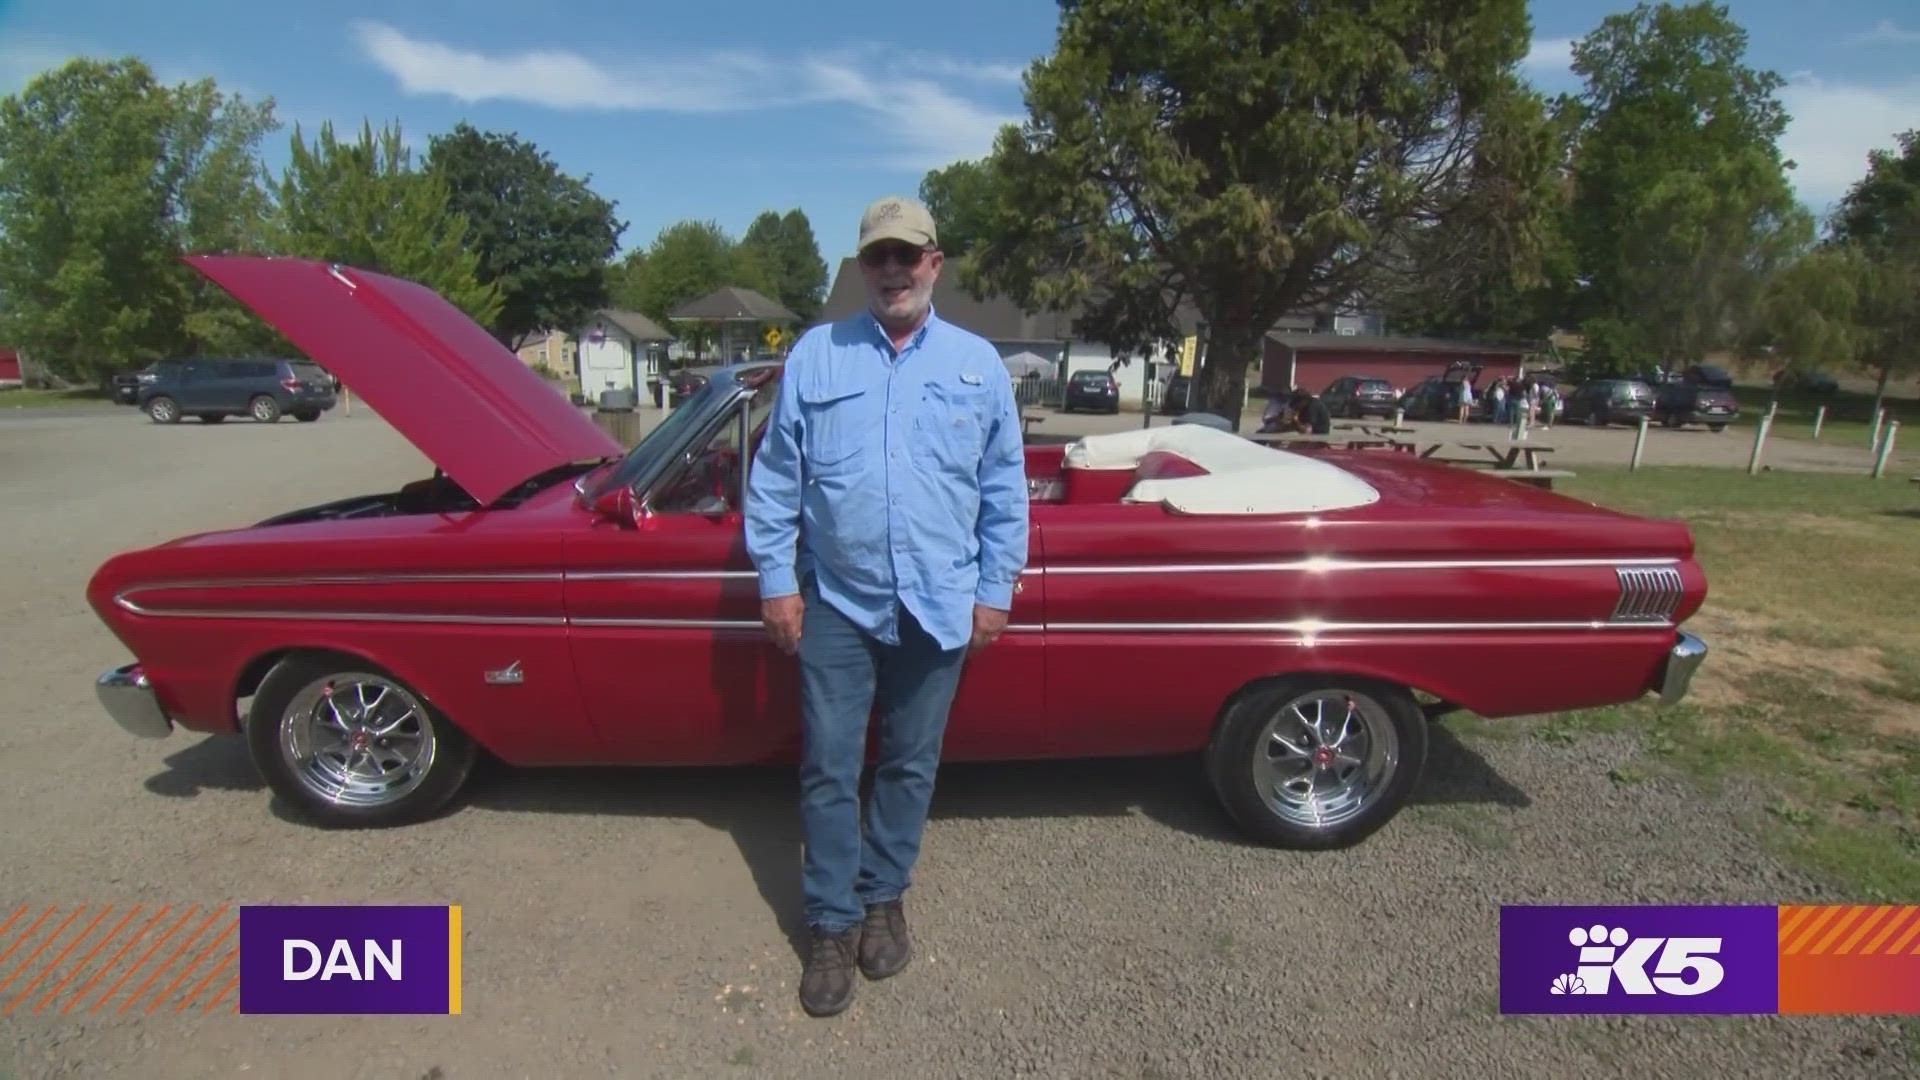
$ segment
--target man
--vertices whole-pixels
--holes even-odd
[[[950,706],[968,653],[991,646],[1006,624],[1029,542],[1023,439],[1018,409],[1004,364],[992,344],[937,317],[930,298],[943,263],[931,214],[914,200],[889,197],[872,204],[861,219],[858,260],[869,310],[804,334],[790,355],[751,475],[746,505],[748,550],[757,568],[764,626],[779,648],[799,656],[804,744],[801,772],[805,914],[812,935],[799,989],[803,1007],[815,1017],[839,1013],[852,1002],[858,969],[876,980],[899,972],[911,956],[902,900],[918,855]],[[859,784],[875,692],[882,702],[879,758],[863,836]]]
[[[1330,413],[1318,398],[1304,389],[1295,391],[1290,403],[1293,428],[1299,433],[1329,434],[1331,430],[1331,420]]]

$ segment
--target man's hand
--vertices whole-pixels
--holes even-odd
[[[798,593],[786,596],[767,599],[762,602],[762,620],[772,640],[782,651],[791,654],[796,653],[800,642],[804,613],[804,602]]]
[[[1002,610],[976,604],[973,611],[973,628],[969,648],[969,652],[976,652],[993,643],[1004,630],[1010,613]]]

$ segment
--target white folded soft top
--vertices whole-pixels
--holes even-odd
[[[1170,452],[1205,470],[1205,475],[1146,478],[1134,483],[1122,500],[1134,503],[1159,503],[1178,513],[1248,515],[1323,512],[1368,505],[1379,500],[1379,492],[1359,478],[1326,461],[1254,443],[1238,435],[1209,427],[1177,424],[1161,428],[1149,428],[1086,436],[1070,445],[1063,458],[1064,469],[1133,470],[1152,452]]]

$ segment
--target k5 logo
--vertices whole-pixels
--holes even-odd
[[[1606,995],[1617,985],[1621,993],[1636,995],[1669,994],[1690,996],[1708,993],[1723,983],[1726,970],[1714,956],[1721,951],[1722,937],[1632,937],[1625,928],[1597,925],[1573,928],[1568,935],[1569,942],[1578,949],[1578,965],[1573,972],[1554,979],[1551,994]],[[1650,960],[1653,964],[1651,976],[1647,970]]]

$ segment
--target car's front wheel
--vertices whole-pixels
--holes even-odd
[[[1404,806],[1423,772],[1428,746],[1427,720],[1417,701],[1405,689],[1360,679],[1314,677],[1287,679],[1253,688],[1239,696],[1226,712],[1208,752],[1207,768],[1219,799],[1235,822],[1256,840],[1282,847],[1320,850],[1346,847],[1362,841],[1388,823]]]
[[[252,758],[273,792],[315,824],[334,827],[376,827],[416,822],[440,810],[462,788],[478,757],[478,746],[444,715],[396,677],[351,658],[313,655],[292,657],[278,664],[260,685],[248,714],[246,734]]]

